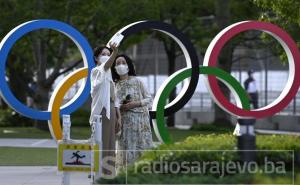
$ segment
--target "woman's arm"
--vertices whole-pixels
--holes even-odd
[[[153,100],[151,95],[145,87],[142,81],[139,81],[140,85],[140,87],[141,93],[143,97],[140,101],[141,106],[149,106],[152,102]]]
[[[91,85],[91,92],[92,98],[95,92],[96,91],[97,91],[104,80],[104,72],[102,68],[102,70],[97,68],[93,68],[95,69],[92,69],[91,74],[91,79],[90,77]]]
[[[140,101],[132,101],[124,105],[121,105],[121,110],[125,110],[125,111],[129,110],[133,108],[145,106],[149,106],[152,102],[152,96],[150,94],[145,88],[143,84],[140,80],[138,80],[139,84],[139,86],[141,93],[142,96]]]
[[[116,113],[116,125],[115,130],[116,128],[115,133],[118,133],[120,131],[121,127],[121,114],[119,108],[120,107],[115,107]]]
[[[113,64],[118,52],[117,44],[115,43],[111,43],[111,42],[109,43],[110,47],[113,51],[110,57],[107,62],[106,62],[104,66],[104,70],[106,71],[111,68],[111,67]]]

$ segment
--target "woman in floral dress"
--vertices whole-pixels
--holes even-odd
[[[134,66],[131,60],[128,56],[124,55],[118,55],[112,67],[112,74],[113,78],[116,83],[116,95],[120,101],[121,121],[121,126],[120,135],[118,138],[117,162],[117,166],[120,167],[124,166],[133,162],[140,156],[143,150],[151,148],[153,145],[149,114],[148,110],[152,103],[152,97],[145,88],[141,80],[136,77]]]

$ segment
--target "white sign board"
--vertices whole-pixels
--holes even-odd
[[[91,148],[92,148],[90,144],[66,144],[60,143],[58,149],[58,170],[61,171],[81,171],[90,172],[91,170]],[[99,163],[99,146],[95,144],[94,149],[95,150],[94,157],[94,163],[95,161],[94,167],[94,171],[98,171]]]

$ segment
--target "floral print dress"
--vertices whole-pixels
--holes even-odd
[[[149,109],[152,103],[152,97],[144,87],[143,83],[136,77],[131,76],[126,80],[121,80],[116,83],[116,95],[120,102],[120,104],[129,99],[131,101],[140,101],[142,106],[131,109],[127,111],[121,111],[121,133],[118,139],[117,150],[117,167],[119,168],[129,164],[135,161],[141,154],[144,150],[153,147],[153,143],[151,129],[150,124]]]

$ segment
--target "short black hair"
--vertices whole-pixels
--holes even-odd
[[[112,49],[104,45],[100,45],[102,46],[99,46],[95,48],[94,49],[94,55],[93,53],[94,57],[94,61],[97,66],[97,62],[96,59],[98,56],[103,50],[103,49],[107,49],[111,52],[109,53],[112,53]]]
[[[119,54],[121,55],[117,55],[113,64],[111,68],[112,76],[114,82],[116,82],[120,80],[120,76],[117,73],[115,69],[116,64],[116,60],[120,57],[124,57],[124,59],[125,59],[128,66],[129,72],[128,70],[128,75],[131,76],[136,76],[136,73],[134,64],[130,57],[124,54]]]
[[[248,69],[248,74],[249,76],[255,72],[253,71],[255,70],[251,69],[249,71]]]

